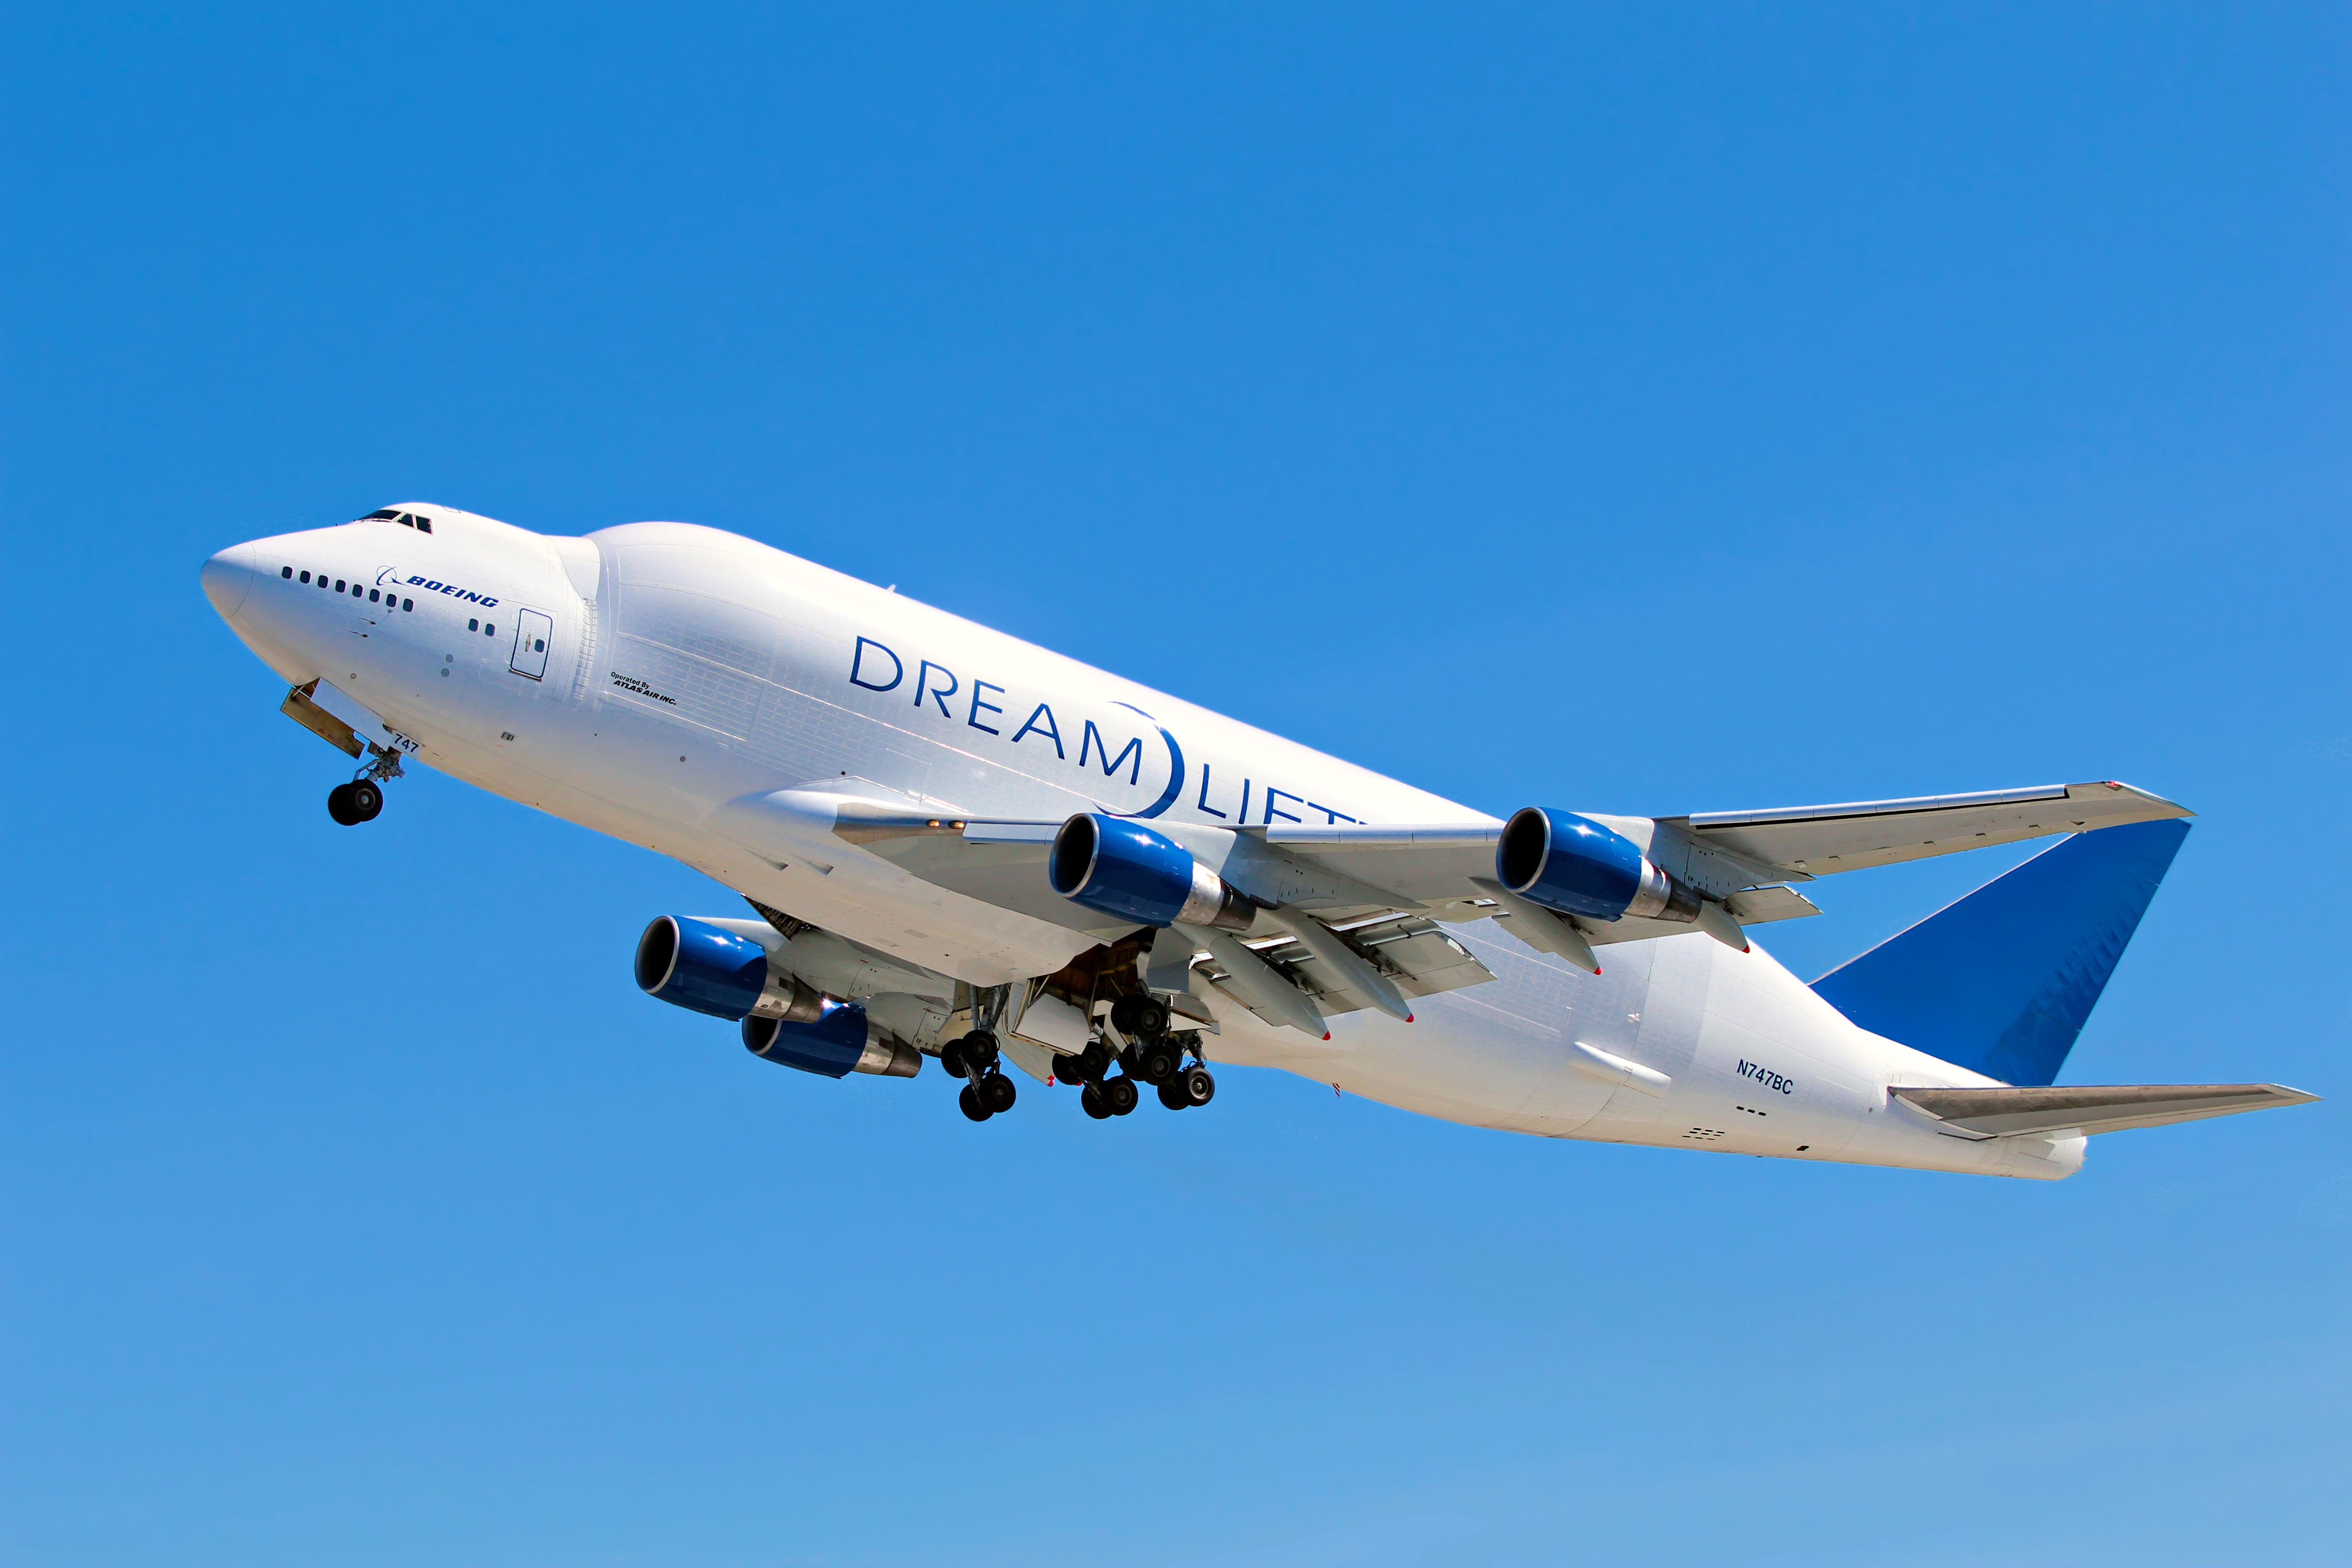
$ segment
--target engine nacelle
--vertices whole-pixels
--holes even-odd
[[[1529,806],[1515,814],[1507,824],[1496,847],[1496,879],[1508,889],[1551,910],[1599,921],[1612,921],[1626,915],[1686,923],[1700,919],[1699,896],[1647,859],[1631,840],[1599,823],[1575,814]]]
[[[771,962],[767,950],[757,942],[710,921],[662,915],[651,921],[640,940],[635,962],[635,981],[650,996],[731,1022],[751,1015],[801,1024],[820,1020],[829,999]]]
[[[750,939],[700,921],[665,915],[655,919],[643,933],[635,957],[635,976],[642,990],[657,999],[732,1022],[751,1013],[769,986],[770,970],[767,950]]]
[[[826,1000],[817,1019],[802,1021],[752,1015],[742,1019],[742,1037],[747,1049],[762,1059],[835,1079],[855,1072],[911,1078],[919,1071],[923,1057],[916,1048],[884,1034],[871,1024],[862,1005]]]
[[[1048,861],[1048,880],[1055,892],[1090,910],[1160,928],[1181,922],[1239,931],[1250,928],[1257,906],[1170,838],[1132,820],[1098,814],[1078,814],[1069,818],[1056,835]]]

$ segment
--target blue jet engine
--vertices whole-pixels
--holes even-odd
[[[1237,931],[1248,930],[1258,906],[1167,837],[1131,820],[1097,813],[1071,816],[1056,835],[1048,861],[1048,879],[1055,892],[1095,911],[1160,928],[1181,922]]]
[[[1496,847],[1496,877],[1507,889],[1555,911],[1605,921],[1627,916],[1687,923],[1701,919],[1701,900],[1696,893],[1650,861],[1632,841],[1605,826],[1573,813],[1529,806],[1515,814],[1507,824]]]
[[[751,1015],[742,1020],[742,1036],[747,1050],[765,1060],[837,1079],[852,1072],[908,1077],[918,1074],[923,1058],[915,1048],[884,1036],[869,1023],[864,1005],[824,998],[817,1018],[810,1021]]]
[[[648,923],[637,947],[634,969],[638,984],[650,996],[707,1015],[742,1023],[744,1045],[762,1059],[835,1078],[856,1072],[909,1077],[919,1071],[921,1054],[871,1024],[863,1005],[824,995],[772,964],[762,944],[709,921],[664,915]]]
[[[665,915],[655,919],[643,932],[635,958],[636,984],[648,994],[666,1002],[733,1022],[751,1013],[769,987],[770,969],[767,950],[752,940],[706,921]]]

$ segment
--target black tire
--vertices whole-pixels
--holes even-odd
[[[1171,1082],[1159,1085],[1155,1090],[1159,1100],[1164,1107],[1172,1110],[1179,1110],[1189,1108],[1191,1103],[1179,1082]]]
[[[1165,1005],[1153,996],[1137,994],[1121,996],[1114,1002],[1111,1016],[1112,1024],[1123,1034],[1135,1037],[1156,1036],[1166,1031],[1169,1020],[1169,1011]]]
[[[1180,1074],[1175,1087],[1190,1107],[1205,1106],[1213,1100],[1215,1092],[1215,1079],[1204,1067],[1195,1066]]]
[[[1111,1062],[1111,1053],[1105,1043],[1098,1039],[1092,1042],[1081,1055],[1082,1071],[1080,1076],[1088,1080],[1099,1080],[1108,1074]]]
[[[350,796],[354,785],[348,782],[333,787],[327,797],[327,807],[331,819],[341,826],[354,826],[363,819],[355,813]]]
[[[383,809],[383,796],[380,787],[372,781],[363,779],[352,782],[343,787],[350,792],[347,798],[356,821],[363,823],[374,819]]]
[[[998,1072],[990,1075],[982,1079],[980,1087],[982,1102],[992,1114],[1011,1110],[1017,1100],[1017,1092],[1013,1082],[1004,1074]]]
[[[968,1078],[960,1041],[950,1041],[942,1046],[940,1058],[942,1068],[952,1077],[958,1079]]]
[[[973,1029],[961,1042],[963,1058],[970,1065],[984,1073],[997,1061],[1000,1052],[999,1042],[993,1034],[984,1029]]]
[[[1155,1040],[1138,1048],[1136,1068],[1137,1076],[1154,1085],[1162,1085],[1172,1081],[1181,1068],[1182,1054],[1175,1046],[1165,1041]]]
[[[1097,1086],[1088,1082],[1082,1089],[1079,1099],[1081,1108],[1088,1117],[1098,1120],[1109,1118],[1113,1113],[1105,1102]]]
[[[1122,1077],[1105,1080],[1099,1088],[1103,1100],[1112,1115],[1122,1116],[1131,1113],[1139,1103],[1139,1093],[1131,1079]]]
[[[959,1105],[964,1115],[970,1120],[976,1122],[987,1121],[993,1112],[984,1104],[972,1085],[967,1083],[959,1095]]]
[[[1064,1084],[1081,1082],[1087,1077],[1083,1056],[1057,1055],[1053,1058],[1053,1073],[1056,1082]]]

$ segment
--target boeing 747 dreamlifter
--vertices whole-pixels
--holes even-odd
[[[1091,1117],[1129,1114],[1146,1086],[1171,1110],[1208,1104],[1213,1063],[1276,1067],[1430,1116],[1546,1136],[2047,1179],[2076,1171],[2089,1134],[2310,1100],[2270,1084],[2064,1086],[2053,1080],[2187,831],[2184,807],[2116,781],[1790,809],[1633,816],[1531,805],[1500,820],[734,534],[662,521],[553,538],[436,504],[402,503],[349,523],[236,544],[205,563],[201,582],[217,613],[290,689],[283,710],[362,764],[328,799],[337,822],[367,822],[409,760],[694,866],[745,899],[751,918],[658,916],[637,944],[635,978],[651,996],[736,1024],[753,1056],[814,1074],[917,1076],[929,1057],[959,1081],[962,1113],[980,1122],[1015,1105],[1007,1061],[1044,1084],[1070,1084]],[[1836,873],[2047,836],[2053,847],[1809,985],[1752,942],[1755,927],[1819,912],[1801,889]]]

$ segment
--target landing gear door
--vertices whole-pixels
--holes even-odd
[[[509,668],[513,672],[536,680],[543,679],[548,658],[548,648],[553,631],[551,617],[542,613],[526,608],[518,610],[516,633]]]

